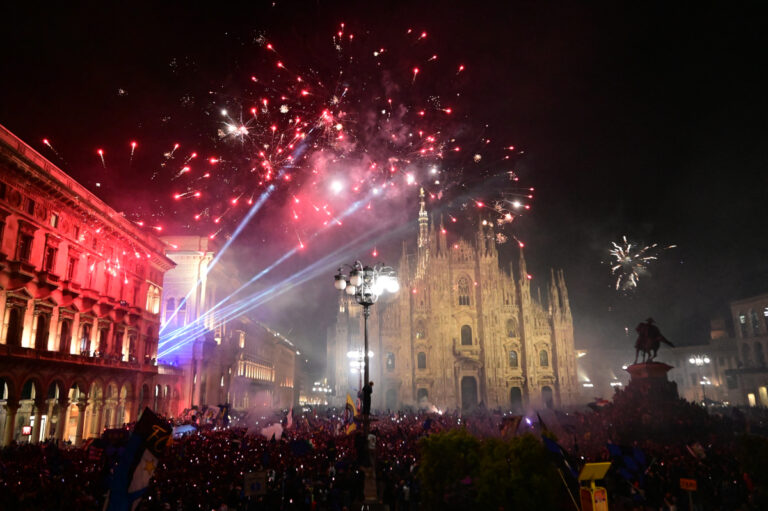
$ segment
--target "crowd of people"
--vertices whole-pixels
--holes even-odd
[[[283,424],[282,435],[266,436],[257,429],[240,426],[237,421],[223,428],[221,421],[199,425],[175,441],[159,463],[153,479],[137,508],[143,510],[248,510],[253,509],[350,510],[363,501],[366,470],[375,472],[378,499],[394,511],[419,509],[419,438],[460,427],[479,437],[527,434],[550,434],[564,447],[573,466],[588,461],[613,460],[615,467],[604,482],[610,494],[611,509],[688,509],[687,493],[680,489],[680,478],[695,479],[699,485],[693,499],[697,509],[765,509],[766,474],[750,472],[738,450],[748,433],[765,435],[768,422],[764,411],[750,411],[749,417],[737,409],[708,410],[681,400],[653,402],[626,390],[616,393],[613,402],[595,410],[548,411],[522,418],[512,432],[501,427],[514,415],[509,411],[478,409],[474,413],[413,411],[371,413],[370,435],[364,438],[361,427],[350,433],[344,427],[343,410],[324,408],[292,412],[287,423],[284,411],[264,420]],[[0,499],[3,509],[47,510],[66,509],[101,510],[109,487],[111,473],[120,451],[120,444],[92,444],[82,448],[60,447],[52,443],[15,444],[0,450]],[[615,444],[642,456],[635,467],[627,467],[607,446]],[[573,503],[565,500],[562,509],[573,509]]]

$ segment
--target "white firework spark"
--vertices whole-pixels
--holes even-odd
[[[615,286],[616,290],[628,291],[637,288],[640,275],[646,273],[649,265],[654,261],[658,259],[658,255],[660,251],[676,247],[676,245],[672,245],[659,249],[657,243],[640,248],[640,246],[629,242],[626,236],[622,236],[622,243],[611,242],[613,247],[609,252],[613,260],[611,264],[611,273],[616,277]]]

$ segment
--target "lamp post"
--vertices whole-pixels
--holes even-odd
[[[368,319],[370,315],[370,308],[384,292],[396,293],[399,289],[396,273],[393,268],[379,264],[372,266],[363,266],[359,260],[353,264],[340,267],[335,277],[334,285],[336,289],[344,291],[349,295],[354,296],[357,303],[363,307],[364,327],[363,374],[363,384],[367,385],[369,381],[369,357],[370,359],[368,332]],[[369,430],[369,414],[364,413],[364,432],[367,436]],[[345,268],[349,269],[349,276],[344,273]]]
[[[711,360],[708,355],[694,355],[689,358],[689,364],[699,367],[703,371],[705,366],[710,364]],[[711,385],[711,382],[707,376],[702,375],[700,379],[700,383],[702,391],[702,400],[706,407],[706,385]]]

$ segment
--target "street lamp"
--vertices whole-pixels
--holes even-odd
[[[341,266],[334,278],[334,287],[341,291],[345,291],[349,295],[354,296],[357,303],[363,306],[364,325],[363,376],[364,385],[369,382],[369,360],[370,356],[368,334],[368,320],[370,313],[370,308],[384,292],[396,293],[399,289],[396,273],[393,268],[379,264],[372,266],[363,266],[359,260],[353,264]],[[364,431],[367,436],[369,429],[369,415],[364,413]],[[345,267],[350,271],[348,277],[344,272]]]
[[[696,366],[702,369],[703,373],[703,366],[710,364],[711,360],[708,355],[694,355],[689,358],[688,362],[692,365]],[[706,406],[706,385],[711,385],[711,382],[707,376],[702,375],[700,382],[701,387],[702,391],[702,400]]]

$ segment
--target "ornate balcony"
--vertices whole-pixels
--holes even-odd
[[[41,363],[65,363],[93,367],[107,367],[113,369],[118,369],[148,372],[146,371],[155,372],[157,367],[148,363],[143,365],[136,359],[125,361],[116,356],[90,356],[86,354],[74,354],[23,347],[0,344],[0,357],[18,360],[20,362],[26,360],[34,361],[36,364]]]
[[[37,272],[37,276],[38,298],[45,298],[53,291],[59,287],[60,277],[48,271]]]
[[[475,343],[471,345],[462,345],[459,339],[454,339],[453,348],[454,355],[458,357],[473,360],[479,360],[480,356],[480,348],[479,344]]]
[[[17,289],[24,286],[36,277],[35,268],[33,264],[27,262],[16,260],[14,260],[7,263],[9,281],[8,286],[9,289]]]

